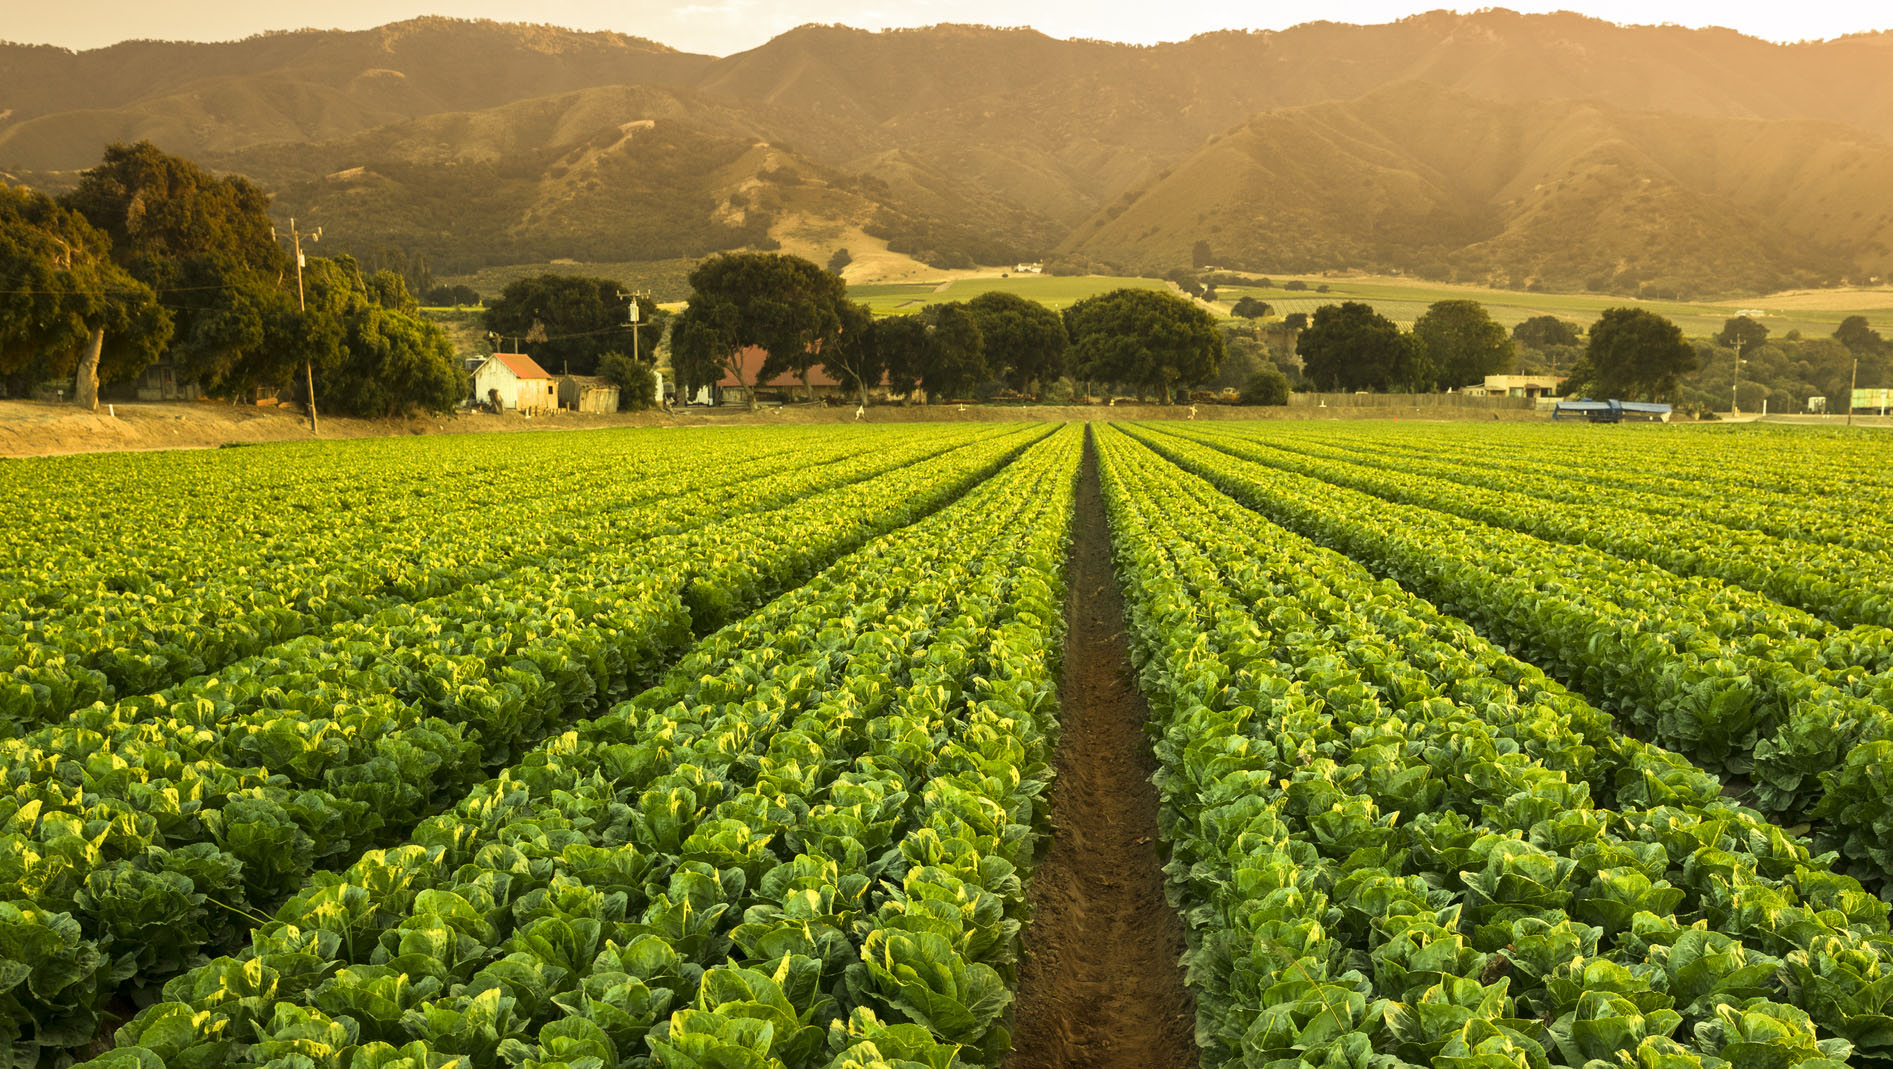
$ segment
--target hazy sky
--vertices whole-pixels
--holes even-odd
[[[1318,4],[1217,0],[1159,3],[1098,0],[550,0],[336,0],[304,6],[256,4],[253,0],[5,0],[0,39],[85,49],[133,38],[228,40],[267,30],[306,27],[360,29],[423,14],[534,22],[637,34],[689,51],[722,55],[748,49],[787,29],[812,21],[873,28],[925,25],[944,21],[1033,26],[1051,35],[1146,43],[1181,39],[1213,29],[1279,29],[1313,18],[1355,22],[1384,22],[1443,5],[1416,0],[1334,0]],[[1528,11],[1572,9],[1616,22],[1728,26],[1756,36],[1783,41],[1827,38],[1860,31],[1893,29],[1893,5],[1882,2],[1711,0],[1572,0],[1540,4],[1522,0],[1502,6]]]

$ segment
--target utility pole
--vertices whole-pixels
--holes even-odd
[[[638,328],[641,318],[640,309],[636,295],[620,291],[618,297],[629,301],[628,320],[633,332],[633,353],[631,354],[634,359],[641,359],[641,351],[638,345]]]
[[[1851,427],[1854,404],[1854,392],[1857,383],[1858,353],[1854,352],[1852,356],[1852,370],[1850,374],[1850,385],[1846,401],[1847,407],[1847,414],[1846,425]]]
[[[295,258],[298,292],[299,310],[306,316],[306,304],[303,280],[304,255],[301,248],[302,236],[292,216],[291,221],[291,235]],[[307,392],[308,411],[312,434],[319,434],[319,428],[313,383],[312,356],[305,360],[305,381]],[[320,240],[322,229],[318,227],[308,237],[312,244]]]
[[[1737,395],[1739,387],[1739,377],[1742,360],[1743,347],[1739,339],[1735,347],[1734,370],[1731,391],[1731,416],[1739,414]]]

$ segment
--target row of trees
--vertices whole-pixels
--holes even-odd
[[[1803,411],[1811,398],[1824,398],[1827,409],[1840,412],[1850,402],[1852,387],[1873,388],[1893,384],[1893,348],[1862,315],[1848,316],[1830,335],[1805,337],[1795,328],[1775,338],[1767,325],[1745,316],[1731,317],[1713,338],[1694,341],[1700,370],[1684,379],[1678,397],[1684,404],[1701,409],[1725,409],[1734,401],[1743,411],[1758,411],[1766,405],[1777,411]]]
[[[676,318],[671,337],[671,363],[686,393],[733,376],[754,402],[754,385],[786,374],[807,381],[808,370],[819,365],[866,403],[868,388],[884,381],[894,394],[912,394],[917,388],[933,399],[960,397],[994,381],[1021,393],[1036,392],[1061,376],[1127,388],[1169,400],[1177,389],[1212,380],[1224,355],[1224,341],[1212,317],[1190,302],[1161,291],[1125,288],[1079,301],[1061,315],[1037,303],[1002,291],[933,306],[913,315],[873,318],[866,306],[848,299],[841,278],[804,259],[776,253],[740,253],[715,256],[691,272],[689,306]],[[746,358],[755,349],[767,354],[758,362]]]
[[[1542,353],[1572,352],[1579,338],[1576,326],[1546,315],[1522,322],[1509,335],[1477,301],[1448,300],[1433,303],[1407,332],[1363,302],[1350,302],[1318,308],[1298,342],[1306,376],[1318,390],[1423,392],[1471,386],[1514,367],[1521,345]],[[1616,308],[1605,311],[1586,333],[1589,340],[1575,361],[1568,364],[1565,392],[1624,398],[1675,399],[1683,376],[1699,368],[1697,352],[1674,323],[1642,308]]]
[[[1851,386],[1874,387],[1893,380],[1893,347],[1861,316],[1849,316],[1830,337],[1802,338],[1797,330],[1772,340],[1768,326],[1748,316],[1731,317],[1712,339],[1689,340],[1678,325],[1648,309],[1609,308],[1588,329],[1546,314],[1517,323],[1508,337],[1475,301],[1442,301],[1431,306],[1407,332],[1358,301],[1321,307],[1295,339],[1308,385],[1325,390],[1422,391],[1466,386],[1513,367],[1565,375],[1564,393],[1672,401],[1699,408],[1726,408],[1733,397],[1746,411],[1772,400],[1780,409],[1800,409],[1810,397],[1844,398]],[[1245,312],[1266,316],[1266,305],[1255,302]]]
[[[1336,391],[1365,390],[1419,392],[1472,385],[1512,367],[1516,353],[1514,340],[1492,320],[1482,305],[1470,300],[1450,300],[1433,303],[1408,333],[1366,303],[1350,301],[1318,308],[1297,343],[1307,377],[1318,389]]]
[[[268,196],[241,176],[218,177],[144,142],[109,146],[100,165],[83,173],[75,189],[56,199],[19,187],[0,187],[0,371],[12,389],[72,377],[79,404],[96,408],[99,384],[129,380],[160,359],[174,365],[177,378],[214,397],[246,397],[258,390],[295,390],[312,378],[323,407],[363,416],[450,409],[462,394],[461,374],[450,343],[437,325],[422,318],[401,274],[392,271],[364,272],[352,257],[309,258],[300,278],[268,219]]]

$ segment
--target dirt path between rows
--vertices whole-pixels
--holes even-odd
[[[1050,802],[1055,835],[1029,890],[1035,918],[1024,933],[1025,956],[1015,1008],[1014,1050],[1006,1069],[1181,1069],[1198,1065],[1194,1008],[1177,961],[1185,948],[1180,918],[1165,900],[1156,825],[1157,799],[1149,778],[1154,766],[1143,730],[1146,707],[1134,684],[1092,441],[1088,436],[1077,492],[1066,611],[1068,626],[1061,693],[1062,729]]]

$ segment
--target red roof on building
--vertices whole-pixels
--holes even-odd
[[[746,346],[736,355],[736,362],[746,376],[753,376],[761,367],[768,354],[758,346]],[[807,379],[811,386],[824,387],[836,387],[842,384],[828,372],[824,366],[818,363],[811,366]],[[751,387],[797,386],[801,384],[800,376],[793,373],[783,373],[766,382],[750,382]],[[719,387],[730,388],[742,386],[734,372],[726,371],[717,384]]]
[[[494,357],[521,379],[550,379],[552,376],[527,355],[515,353],[495,353]]]

